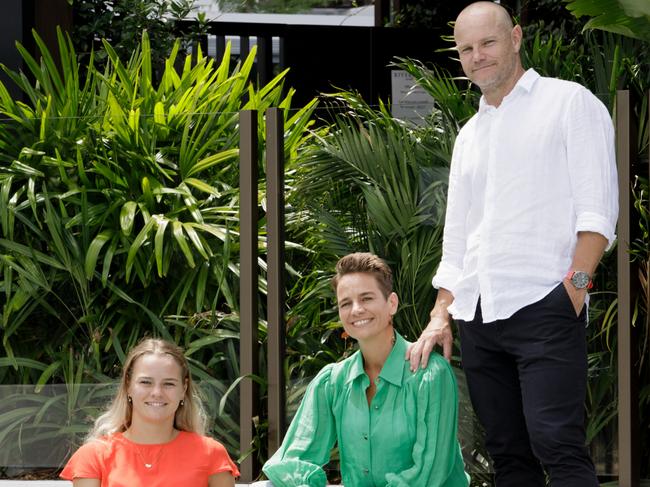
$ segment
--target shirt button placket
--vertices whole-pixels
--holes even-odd
[[[481,245],[479,252],[477,267],[479,286],[478,291],[480,295],[482,311],[485,317],[487,309],[492,310],[492,295],[489,282],[486,273],[486,269],[490,269],[491,265],[491,261],[490,234],[493,229],[489,224],[495,214],[494,205],[497,200],[495,194],[497,187],[501,182],[499,175],[500,168],[498,164],[496,147],[499,133],[500,120],[502,112],[496,109],[492,109],[489,113],[488,146],[487,150],[488,156],[484,200],[484,210],[483,221],[481,225]],[[487,314],[491,314],[490,310]]]
[[[374,460],[372,452],[372,446],[369,442],[369,432],[372,431],[374,426],[377,421],[377,412],[379,408],[379,402],[383,395],[384,392],[380,378],[376,379],[377,386],[377,390],[375,395],[371,403],[371,407],[369,409],[369,428],[368,433],[363,433],[363,439],[368,441],[368,448],[369,455],[368,460],[370,466],[373,467],[374,465]],[[370,470],[366,468],[364,471],[364,475],[368,476],[370,474]],[[374,475],[373,480],[374,482]]]
[[[367,431],[362,433],[362,438],[365,442],[367,455],[366,459],[367,465],[372,466],[373,462],[371,447],[369,440],[369,432],[372,431],[372,426],[374,422],[373,412],[374,408],[368,408],[368,420]],[[379,378],[376,382],[378,385],[378,390],[372,400],[371,405],[376,403],[379,390]],[[370,468],[366,466],[363,470],[363,475],[367,477],[370,473]]]

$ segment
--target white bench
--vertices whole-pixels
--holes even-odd
[[[71,481],[59,480],[0,480],[0,487],[71,487],[72,485]],[[265,481],[261,482],[257,482],[253,484],[236,484],[236,487],[245,487],[249,486],[262,487],[269,486],[268,482]],[[327,486],[330,487],[342,487],[340,486]]]

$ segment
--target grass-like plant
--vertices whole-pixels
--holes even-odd
[[[90,413],[80,425],[77,410],[85,406],[82,383],[112,381],[127,349],[147,333],[170,338],[187,348],[194,374],[206,384],[212,398],[220,398],[239,374],[237,364],[239,266],[239,110],[259,110],[260,139],[264,132],[264,109],[279,106],[284,112],[286,161],[290,168],[300,145],[305,141],[315,101],[299,110],[290,110],[293,90],[283,87],[284,71],[259,89],[251,80],[256,50],[233,67],[228,50],[220,64],[198,52],[182,55],[177,41],[158,83],[154,78],[149,39],[145,31],[140,47],[128,60],[120,59],[109,43],[103,43],[110,62],[100,72],[92,63],[81,69],[69,38],[59,32],[60,65],[34,33],[42,57],[35,59],[19,44],[28,73],[5,71],[24,94],[24,100],[14,100],[0,84],[0,290],[3,355],[0,359],[0,382],[4,384],[30,384],[37,389],[23,411],[43,407],[38,418],[47,418],[46,410],[61,404],[38,392],[45,384],[60,383],[81,393],[68,396],[67,414],[58,431],[79,431],[88,425]],[[27,425],[16,406],[11,417],[0,415],[0,437],[10,442],[36,441],[39,435],[22,435]],[[233,394],[215,427],[234,453],[238,451],[237,421],[228,416],[237,410],[237,395]],[[68,373],[69,364],[76,364],[75,373]]]

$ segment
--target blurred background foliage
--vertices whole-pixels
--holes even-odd
[[[253,13],[309,13],[314,9],[330,8],[343,9],[348,9],[372,4],[372,0],[215,0],[221,11],[230,12]]]
[[[79,61],[88,65],[90,53],[94,53],[94,64],[100,70],[108,60],[108,53],[103,47],[103,40],[108,41],[120,59],[127,60],[139,48],[143,29],[147,31],[150,41],[150,55],[152,59],[154,75],[163,69],[165,60],[169,55],[175,43],[180,40],[185,50],[207,32],[207,20],[203,14],[197,15],[197,22],[187,29],[182,21],[191,13],[194,6],[194,0],[69,0],[73,5],[74,16],[72,38]]]
[[[20,46],[28,72],[7,72],[24,95],[17,101],[0,84],[0,294],[2,338],[0,384],[13,387],[0,397],[0,439],[25,449],[44,439],[71,437],[78,442],[110,393],[110,388],[85,385],[110,383],[116,376],[126,350],[144,335],[164,336],[184,346],[211,410],[214,436],[223,440],[234,455],[240,454],[238,442],[238,389],[231,386],[239,376],[239,273],[238,111],[279,106],[285,117],[287,257],[286,288],[288,411],[293,413],[309,380],[324,365],[351,353],[355,345],[341,338],[334,298],[328,282],[336,259],[350,251],[371,250],[386,259],[395,271],[395,284],[401,303],[395,326],[413,340],[425,324],[436,293],[429,284],[440,258],[448,167],[458,128],[476,111],[479,93],[462,77],[412,59],[395,59],[395,67],[409,72],[436,101],[436,107],[419,126],[392,117],[389,104],[372,105],[354,92],[336,91],[300,107],[292,107],[293,89],[284,84],[284,71],[264,87],[254,83],[254,53],[234,64],[227,54],[220,65],[190,47],[206,26],[200,19],[194,32],[178,40],[173,24],[191,4],[183,0],[107,2],[76,0],[85,19],[74,37],[59,34],[60,68],[36,34],[41,57],[33,57]],[[525,24],[524,63],[545,75],[578,81],[592,90],[613,111],[615,90],[625,87],[633,90],[636,114],[648,113],[650,44],[611,30],[588,29],[557,1],[505,2]],[[616,258],[611,252],[602,260],[590,309],[588,436],[602,471],[613,472],[616,459]],[[633,323],[638,333],[643,476],[650,477],[650,326],[648,322],[648,175],[640,172],[633,189],[639,227],[630,258],[638,263],[640,289]],[[490,485],[489,464],[467,399],[462,404],[460,436],[476,485]],[[264,171],[260,153],[260,266],[265,270]],[[641,172],[648,162],[648,125],[638,129],[638,156],[634,166]],[[260,365],[265,371],[266,300],[260,299]],[[266,425],[262,415],[252,453],[265,459]],[[59,458],[63,458],[74,444],[59,441]],[[259,281],[260,298],[266,294],[264,274]],[[264,136],[264,117],[260,114],[260,142]],[[108,14],[128,5],[132,7],[118,15]],[[265,378],[259,376],[263,394],[267,393]]]

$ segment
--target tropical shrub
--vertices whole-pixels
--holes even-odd
[[[75,50],[83,63],[88,63],[90,53],[94,52],[94,62],[96,67],[103,67],[109,59],[101,40],[107,40],[121,59],[126,60],[138,49],[143,31],[147,31],[150,41],[150,54],[153,64],[154,72],[164,67],[164,62],[171,53],[176,41],[180,40],[184,47],[188,47],[207,31],[207,20],[204,14],[198,13],[196,18],[197,22],[192,24],[182,23],[193,10],[195,0],[67,0],[73,5],[74,25],[72,37]]]
[[[632,170],[636,178],[631,186],[634,208],[631,216],[633,241],[630,245],[631,260],[636,264],[639,291],[636,295],[631,324],[635,330],[639,389],[640,457],[639,461],[641,478],[650,478],[650,416],[647,411],[650,400],[650,366],[648,362],[648,342],[650,330],[648,282],[649,276],[648,201],[647,171],[650,154],[650,129],[647,122],[650,84],[650,71],[648,63],[650,56],[650,9],[646,2],[565,0],[570,11],[578,18],[588,17],[584,28],[592,61],[592,78],[596,93],[601,93],[609,108],[613,111],[616,89],[630,89],[634,117],[638,120],[636,152],[632,162]],[[600,344],[602,364],[610,370],[609,378],[605,374],[600,381],[592,381],[596,394],[589,397],[611,397],[608,403],[604,402],[591,405],[589,411],[592,416],[609,422],[617,416],[616,389],[616,344],[617,302],[611,298],[601,321],[596,337]],[[615,263],[613,259],[604,263],[610,277],[604,286],[615,291]],[[607,381],[611,382],[608,387],[602,384]],[[602,393],[606,389],[610,391],[606,394]]]
[[[419,129],[393,118],[384,105],[376,112],[354,93],[341,92],[327,97],[330,103],[337,106],[338,115],[327,133],[319,137],[312,151],[306,154],[296,176],[295,190],[291,201],[296,210],[307,214],[299,214],[308,226],[303,228],[306,248],[319,249],[319,256],[328,267],[315,266],[320,269],[331,269],[339,257],[353,251],[369,250],[383,257],[394,269],[396,290],[401,298],[401,311],[395,321],[406,335],[413,337],[427,322],[428,310],[415,303],[430,302],[433,296],[430,280],[440,257],[442,213],[448,168],[435,152],[437,134],[432,127]]]
[[[650,42],[650,7],[646,2],[638,1],[613,0],[609,1],[577,0],[564,0],[567,4],[567,8],[578,18],[585,16],[589,18],[583,29],[600,29],[647,42]]]
[[[27,425],[17,405],[40,410],[33,423],[47,423],[47,434],[84,431],[95,407],[78,393],[68,396],[65,420],[56,424],[44,420],[57,402],[37,395],[45,384],[64,383],[69,390],[83,391],[82,383],[111,382],[124,358],[125,351],[144,335],[151,334],[171,339],[186,347],[194,373],[215,406],[237,376],[239,233],[238,156],[239,152],[238,111],[258,109],[262,139],[265,108],[280,107],[285,117],[286,158],[290,167],[304,138],[315,102],[298,111],[290,111],[293,90],[283,88],[284,71],[264,87],[256,88],[249,78],[256,51],[234,67],[227,52],[221,65],[197,52],[177,60],[181,43],[176,42],[158,84],[154,81],[149,37],[144,33],[141,46],[125,64],[108,42],[103,43],[110,60],[101,72],[91,63],[81,72],[70,38],[59,33],[60,70],[38,36],[34,35],[42,54],[39,62],[18,46],[30,71],[29,76],[4,69],[25,94],[26,102],[14,101],[0,84],[0,232],[0,283],[3,355],[0,359],[0,384],[31,384],[35,389],[28,405],[9,396],[2,407],[13,405],[12,415],[0,415],[0,436],[10,442],[30,441],[20,435]],[[238,450],[237,394],[231,394],[214,426],[235,454]],[[82,424],[78,423],[78,409],[87,413]]]

